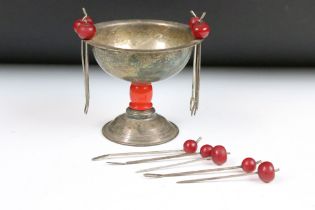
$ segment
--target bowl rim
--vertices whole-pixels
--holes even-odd
[[[129,49],[116,47],[104,44],[100,44],[99,42],[93,41],[93,39],[89,40],[84,40],[85,42],[94,47],[102,49],[117,51],[122,51],[139,52],[150,53],[163,52],[174,51],[192,47],[202,42],[204,40],[195,39],[191,40],[191,41],[179,46],[161,49]],[[101,22],[95,24],[96,29],[98,28],[107,26],[112,25],[124,25],[130,23],[151,23],[159,25],[168,25],[182,28],[186,28],[189,29],[188,25],[173,21],[158,20],[148,19],[128,19],[126,20],[115,20],[111,21]]]

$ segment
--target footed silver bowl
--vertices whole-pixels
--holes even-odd
[[[180,23],[158,20],[124,20],[120,21],[112,21],[99,23],[95,25],[97,30],[95,37],[87,42],[91,47],[95,58],[100,67],[106,72],[111,75],[131,82],[131,102],[126,112],[104,126],[102,130],[104,136],[110,140],[120,144],[136,146],[150,146],[164,143],[175,138],[179,131],[176,125],[170,122],[160,115],[156,114],[151,102],[152,94],[152,88],[151,83],[165,79],[175,75],[181,71],[186,65],[190,58],[193,47],[202,41],[194,39],[188,26]]]

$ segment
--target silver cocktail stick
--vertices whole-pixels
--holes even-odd
[[[156,178],[169,177],[184,176],[188,175],[192,175],[206,173],[222,171],[229,170],[239,169],[242,168],[242,165],[238,165],[240,166],[223,167],[210,169],[196,170],[192,171],[188,171],[172,173],[163,174],[147,173],[143,175],[146,177]],[[262,163],[261,162],[261,160],[257,161],[256,160],[256,164]]]
[[[197,158],[193,160],[186,161],[172,164],[166,165],[155,167],[150,168],[137,171],[136,173],[141,173],[153,171],[169,168],[182,165],[193,163],[198,161],[207,160],[211,160],[212,158],[213,157],[208,157],[204,158],[201,157]],[[144,174],[145,177],[148,174]],[[229,152],[226,154],[230,154]]]
[[[86,42],[82,40],[81,43],[81,55],[82,65],[84,77],[85,96],[85,104],[84,113],[87,114],[88,112],[90,96],[89,89],[89,69],[88,52],[88,46]]]
[[[154,151],[136,152],[117,153],[110,154],[106,154],[102,155],[92,158],[93,161],[104,160],[102,159],[119,158],[124,158],[130,156],[134,156],[151,155],[165,154],[170,153],[184,153],[184,150],[182,149],[180,150],[168,150]],[[199,137],[196,141],[197,143],[201,141],[202,139],[202,137]]]
[[[257,172],[249,173],[243,173],[235,174],[231,175],[221,176],[206,178],[196,179],[186,180],[175,182],[178,183],[194,183],[206,181],[216,180],[230,178],[246,176],[255,175],[259,174],[259,171],[255,171]],[[281,169],[275,169],[274,172],[277,172]]]
[[[201,43],[199,43],[196,45],[197,57],[197,62],[196,79],[196,95],[195,93],[196,99],[196,104],[195,106],[193,115],[195,115],[199,107],[199,99],[200,83],[200,79],[201,63]]]
[[[92,158],[93,161],[97,161],[105,159],[116,158],[126,157],[131,156],[151,155],[155,155],[168,153],[172,153],[183,152],[183,150],[166,150],[162,151],[155,151],[137,152],[132,152],[120,153],[106,154],[102,155]]]
[[[201,43],[197,43],[194,47],[194,53],[193,72],[192,91],[192,96],[190,102],[190,107],[191,115],[195,115],[199,105],[199,96],[200,82],[200,78],[201,60]]]
[[[227,178],[239,177],[243,176],[247,176],[255,174],[258,174],[258,172],[253,172],[255,173],[242,173],[230,175],[222,176],[212,177],[208,178],[194,179],[179,181],[175,182],[178,183],[193,183],[207,181],[222,179]]]
[[[153,171],[158,170],[164,169],[177,166],[188,164],[203,160],[209,160],[212,158],[196,158],[196,159],[185,161],[183,162],[177,163],[166,165],[155,167],[145,169],[137,171],[136,173],[141,173]]]
[[[89,87],[89,67],[88,48],[88,43],[83,40],[81,40],[81,58],[83,71],[84,77],[85,96],[85,102],[84,113],[86,114],[88,113],[90,96]],[[82,8],[82,9],[84,16],[82,19],[83,20],[88,16],[86,11],[85,8]]]
[[[192,91],[192,96],[190,102],[190,109],[192,117],[194,115],[195,115],[198,109],[199,105],[199,96],[200,84],[200,80],[201,60],[201,41],[194,46],[194,53],[193,72]],[[199,22],[201,22],[204,18],[206,16],[206,12],[203,12],[200,18],[199,17]],[[190,12],[193,16],[197,18],[197,16],[193,10],[190,11]]]
[[[190,106],[191,116],[193,112],[194,111],[192,111],[194,107],[195,101],[195,82],[196,78],[195,80],[196,76],[196,61],[197,63],[196,56],[196,52],[197,54],[196,48],[196,44],[194,47],[194,54],[193,67],[193,71],[192,86],[192,95],[190,101]]]
[[[188,156],[196,155],[199,153],[181,153],[183,154],[172,155],[160,157],[144,159],[137,160],[124,162],[107,162],[107,163],[115,165],[127,165],[136,164],[152,162],[162,160],[172,159],[177,158]]]

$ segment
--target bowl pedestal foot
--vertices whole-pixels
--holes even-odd
[[[150,146],[162,144],[167,142],[173,139],[178,135],[179,131],[178,127],[174,124],[155,112],[154,107],[148,110],[142,111],[133,110],[128,107],[125,113],[117,117],[113,120],[104,125],[102,132],[105,137],[111,141],[121,144],[125,145],[136,146]]]
[[[152,106],[151,99],[152,101],[152,85],[149,83],[132,83],[130,87],[130,95],[131,101],[125,113],[117,117],[113,120],[104,125],[102,132],[105,137],[113,142],[125,145],[136,146],[151,146],[165,143],[173,139],[178,135],[179,131],[178,127],[174,124],[155,112],[155,110]]]

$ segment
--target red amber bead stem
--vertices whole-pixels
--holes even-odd
[[[129,104],[129,108],[135,110],[142,111],[146,110],[151,109],[153,105],[152,104],[151,102],[152,98],[152,87],[151,83],[144,83],[136,82],[132,82],[130,88],[130,97],[131,101]]]

